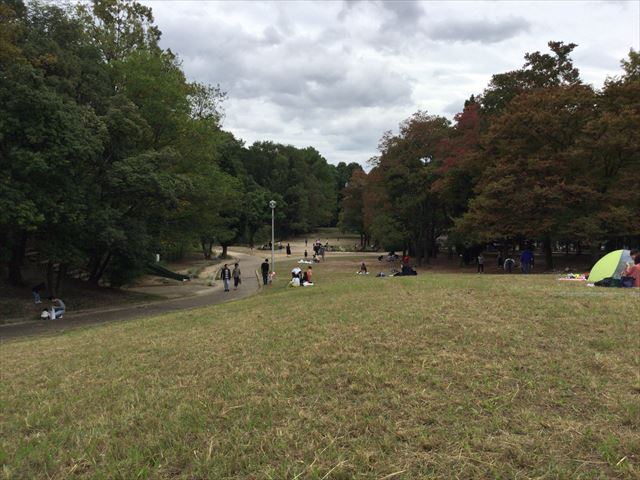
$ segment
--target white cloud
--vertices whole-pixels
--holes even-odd
[[[600,87],[606,76],[619,74],[619,62],[631,47],[640,49],[639,2],[581,2],[577,1],[537,2],[420,2],[393,0],[364,0],[344,2],[307,2],[299,1],[243,2],[159,1],[141,0],[152,7],[157,24],[163,33],[162,44],[178,54],[189,79],[220,85],[228,94],[225,128],[249,143],[258,140],[269,140],[316,148],[331,162],[350,161],[366,162],[375,153],[380,136],[419,109],[452,117],[470,95],[481,93],[493,74],[518,68],[524,63],[524,53],[537,50],[546,51],[549,39],[578,43],[573,58],[585,81]]]

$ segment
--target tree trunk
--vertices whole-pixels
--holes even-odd
[[[222,248],[222,252],[219,258],[224,259],[228,258],[227,257],[228,244],[223,244],[221,243]]]
[[[49,288],[49,294],[55,297],[57,294],[57,285],[54,281],[54,265],[52,261],[48,261],[47,265],[46,280],[47,285]]]
[[[68,269],[68,264],[64,263],[63,263],[59,265],[57,278],[56,281],[56,285],[55,289],[58,294],[61,290],[62,279],[65,277]]]
[[[211,245],[210,243],[205,241],[206,240],[201,240],[201,244],[204,257],[205,260],[210,260],[211,258]]]
[[[89,274],[87,281],[90,283],[94,283],[100,265],[101,255],[98,255],[98,253],[94,253],[91,258],[88,265],[87,269]]]
[[[423,254],[426,265],[430,263],[431,249],[429,234],[426,234],[423,241]]]
[[[95,279],[95,285],[98,286],[101,279],[104,274],[112,256],[112,252],[109,252],[106,257],[106,258],[100,268]]]
[[[92,271],[87,282],[95,286],[99,285],[100,280],[105,272],[112,255],[111,252],[109,252],[103,262],[101,255],[96,257]]]
[[[14,242],[11,252],[11,257],[9,263],[8,280],[11,285],[15,286],[22,285],[23,281],[21,270],[23,264],[26,246],[27,236],[26,232],[20,232],[14,236]]]
[[[553,266],[552,245],[551,239],[549,237],[545,237],[543,243],[544,252],[545,258],[546,270],[553,270]]]

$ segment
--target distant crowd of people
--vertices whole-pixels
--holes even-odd
[[[533,271],[535,258],[533,251],[529,248],[527,248],[520,253],[520,269],[523,274],[528,274]],[[516,260],[511,257],[503,258],[502,252],[498,252],[496,259],[497,261],[497,267],[502,269],[508,273],[512,273],[516,266]],[[477,255],[476,259],[477,273],[484,273],[485,269],[485,258],[483,252],[482,252]]]
[[[313,252],[311,260],[315,263],[319,263],[320,259],[325,260],[325,252],[329,247],[329,243],[327,242],[323,245],[320,240],[317,240],[313,243],[312,248]],[[309,243],[308,239],[305,239],[305,248],[303,254],[304,259],[307,260],[309,259],[308,243]],[[288,242],[285,248],[287,256],[292,256],[292,251],[291,247]]]

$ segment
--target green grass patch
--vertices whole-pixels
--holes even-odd
[[[432,274],[403,278],[357,277],[358,259],[339,258],[314,267],[316,287],[286,288],[288,266],[280,265],[277,284],[246,300],[182,313],[73,331],[62,335],[4,343],[1,349],[0,478],[33,478],[344,479],[351,478],[637,478],[640,473],[640,339],[640,297],[637,292],[589,289],[585,286],[558,282],[552,276]]]

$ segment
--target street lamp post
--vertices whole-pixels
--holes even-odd
[[[275,230],[274,211],[275,211],[276,203],[273,199],[269,203],[272,213],[272,233],[271,240],[272,238],[271,245],[271,269],[272,273],[275,273],[275,262],[274,258],[275,240],[275,233],[274,235]]]

